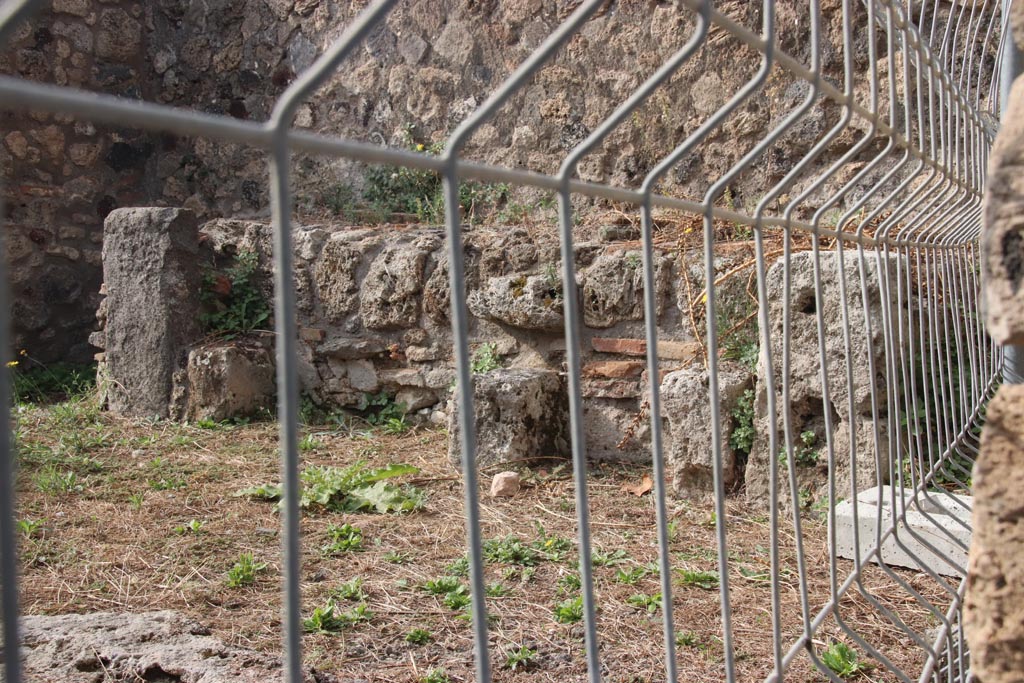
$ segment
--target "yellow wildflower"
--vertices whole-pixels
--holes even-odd
[[[416,147],[417,151],[424,151],[425,148],[423,144],[421,143],[419,144],[417,144]]]
[[[18,365],[18,360],[8,361],[7,366],[8,368],[12,368]]]

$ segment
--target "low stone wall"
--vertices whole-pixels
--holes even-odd
[[[271,403],[245,394],[273,390],[264,378],[272,359],[272,334],[247,335],[245,342],[206,338],[191,324],[201,316],[203,271],[210,273],[248,251],[258,255],[264,297],[271,299],[270,227],[266,223],[217,219],[199,226],[190,212],[180,209],[130,209],[114,211],[107,219],[104,258],[106,299],[99,314],[103,329],[91,338],[101,348],[112,410],[180,419],[222,418]],[[310,225],[294,230],[301,391],[317,405],[364,409],[369,398],[384,392],[406,406],[411,419],[445,421],[454,381],[447,261],[442,229],[422,226],[353,227],[342,225]],[[625,440],[646,393],[642,268],[638,244],[629,230],[606,229],[602,236],[575,246],[583,314],[583,394],[589,455],[596,459],[647,459],[647,420]],[[565,362],[559,252],[553,229],[541,235],[523,229],[471,228],[465,238],[471,348],[504,368],[548,371],[560,378]],[[679,255],[659,249],[657,263],[659,348],[664,373],[688,366],[701,351],[689,321]],[[224,373],[258,378],[242,387]],[[697,256],[693,256],[693,280],[702,280]]]

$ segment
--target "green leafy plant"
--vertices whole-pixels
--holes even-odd
[[[236,563],[227,571],[227,583],[228,587],[234,588],[247,586],[255,583],[257,573],[264,571],[267,567],[266,563],[256,561],[252,553],[241,553]]]
[[[537,653],[537,651],[522,644],[519,648],[513,647],[506,651],[506,658],[505,667],[514,671],[518,669],[527,669],[532,666],[533,660]]]
[[[624,563],[630,559],[625,550],[617,549],[609,552],[597,550],[592,552],[591,561],[594,567],[609,566]]]
[[[486,585],[485,590],[487,597],[503,597],[511,593],[511,589],[500,582],[494,582]]]
[[[450,683],[450,679],[446,672],[442,669],[432,669],[421,679],[422,683]]]
[[[44,522],[43,520],[39,520],[19,519],[16,524],[18,532],[27,539],[31,538],[41,529]]]
[[[365,600],[365,595],[362,589],[363,581],[360,577],[356,577],[342,584],[332,592],[332,596],[341,600],[356,601],[361,601]]]
[[[428,630],[416,628],[405,635],[405,641],[414,645],[424,645],[434,639],[432,635]]]
[[[198,534],[201,530],[204,524],[204,523],[196,519],[192,519],[187,524],[175,526],[173,530],[175,534],[183,535],[187,533]]]
[[[220,273],[213,271],[207,272],[203,279],[200,300],[204,309],[200,316],[200,322],[208,332],[228,336],[250,332],[266,325],[271,313],[270,305],[260,288],[258,254],[252,251],[239,251],[233,264]]]
[[[627,599],[627,603],[635,607],[644,609],[650,613],[656,612],[662,606],[662,594],[658,593],[651,595],[641,593],[632,595]]]
[[[327,529],[328,539],[328,543],[321,549],[327,554],[338,554],[361,549],[363,538],[362,530],[347,523],[340,525],[329,525]]]
[[[471,602],[471,598],[465,585],[460,585],[457,589],[445,594],[442,600],[446,606],[453,610],[460,610],[469,606]]]
[[[871,668],[870,665],[861,661],[857,652],[843,642],[835,641],[820,655],[824,664],[840,678],[848,678],[856,674],[864,672]]]
[[[484,541],[482,547],[484,559],[489,562],[530,566],[538,564],[542,559],[537,550],[514,535],[510,535],[502,539],[489,539]]]
[[[741,395],[737,401],[731,413],[732,419],[732,431],[729,437],[729,445],[736,452],[745,455],[749,455],[753,447],[755,434],[754,423],[754,403],[755,395],[753,389],[747,389]]]
[[[702,645],[700,638],[695,632],[689,631],[676,632],[675,639],[675,643],[677,647],[701,647]]]
[[[335,614],[336,605],[331,600],[324,607],[316,607],[310,617],[303,620],[303,626],[306,632],[312,633],[329,634],[334,633],[341,630],[347,626],[348,622],[344,617]]]
[[[323,446],[323,444],[316,439],[313,435],[307,433],[299,442],[298,446],[300,451],[305,452],[313,451]]]
[[[713,590],[718,588],[720,580],[717,572],[683,569],[676,569],[679,575],[677,582],[682,586],[689,586],[701,588],[707,590]]]
[[[486,342],[479,345],[474,352],[471,361],[471,372],[474,374],[483,374],[501,368],[500,358],[497,352],[497,344],[492,342]]]
[[[96,385],[96,365],[59,362],[45,364],[30,357],[25,350],[21,350],[16,359],[7,363],[12,385],[12,391],[15,401],[20,404],[49,404],[64,401],[80,400],[93,392]]]
[[[36,486],[41,492],[53,495],[64,493],[77,493],[82,491],[84,487],[73,470],[62,471],[54,465],[49,465],[35,474],[34,479]]]
[[[301,474],[302,489],[299,504],[302,509],[319,508],[342,512],[373,511],[380,513],[404,513],[419,509],[422,505],[422,492],[410,486],[399,488],[384,480],[419,472],[418,468],[409,465],[391,464],[382,468],[368,468],[363,460],[344,468],[325,466],[314,466],[306,468]],[[279,501],[282,495],[281,486],[267,484],[240,490],[236,495]]]
[[[817,465],[819,460],[819,450],[815,447],[817,440],[817,436],[813,430],[804,430],[799,436],[801,444],[793,448],[794,454],[794,461],[797,466],[804,467],[812,467]],[[784,467],[787,466],[788,462],[786,451],[781,451],[779,457],[779,464]]]
[[[579,574],[575,573],[569,573],[560,578],[557,583],[557,587],[559,591],[566,594],[573,593],[581,589],[581,579]]]
[[[144,502],[145,494],[140,492],[129,495],[128,500],[129,505],[132,509],[137,511],[140,510]]]
[[[583,603],[582,596],[577,596],[555,604],[554,617],[560,623],[575,623],[583,620]]]
[[[445,571],[450,576],[457,576],[466,577],[469,573],[469,558],[464,555],[454,560],[446,566]]]
[[[393,564],[407,564],[412,558],[407,554],[396,551],[389,551],[382,556],[383,561]]]
[[[429,580],[422,585],[423,590],[433,595],[443,595],[456,590],[463,585],[458,577],[450,576],[444,576],[433,580]]]
[[[575,548],[573,542],[569,539],[563,537],[548,535],[542,524],[535,522],[534,526],[538,536],[537,540],[531,543],[531,547],[539,552],[543,558],[550,561],[559,562],[565,559]]]
[[[615,581],[621,583],[629,585],[634,585],[647,576],[648,572],[646,568],[642,567],[634,567],[630,569],[617,569],[615,576]]]

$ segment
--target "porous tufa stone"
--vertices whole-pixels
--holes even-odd
[[[520,490],[521,484],[521,479],[518,473],[511,471],[497,473],[493,478],[490,490],[490,497],[509,497],[513,496]]]

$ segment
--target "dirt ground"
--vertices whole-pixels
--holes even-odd
[[[275,423],[194,426],[112,418],[87,400],[45,408],[18,408],[19,471],[17,480],[23,614],[176,609],[201,622],[225,642],[269,653],[281,652],[281,571],[279,518],[272,503],[235,495],[243,488],[279,481]],[[364,425],[307,428],[302,455],[304,466],[406,463],[420,471],[394,480],[422,491],[423,508],[404,514],[343,513],[309,509],[302,518],[302,599],[304,619],[334,598],[335,614],[349,615],[335,633],[306,633],[303,644],[305,663],[347,681],[473,681],[471,628],[461,598],[425,591],[425,584],[464,583],[465,536],[461,479],[447,463],[445,432],[418,428],[390,435]],[[514,498],[493,499],[480,490],[483,537],[498,549],[533,549],[486,565],[494,680],[585,681],[582,623],[558,621],[555,607],[578,596],[575,506],[570,465],[553,462],[529,469],[516,462],[505,467],[521,472],[525,486]],[[623,490],[637,485],[649,471],[642,466],[596,465],[589,474],[601,659],[606,681],[664,681],[662,633],[653,497]],[[717,580],[702,573],[718,571],[712,506],[675,501],[670,504],[673,601],[680,681],[719,681],[724,675],[720,596]],[[771,672],[771,592],[768,574],[769,521],[764,512],[749,508],[739,492],[728,499],[729,569],[738,679],[762,680]],[[882,653],[911,671],[920,671],[924,653],[857,592],[841,600],[842,618]],[[781,524],[783,653],[801,631],[800,594],[791,523]],[[812,618],[828,599],[827,525],[808,517],[803,529]],[[869,568],[865,584],[872,595],[923,634],[939,621],[921,610],[891,576]],[[244,552],[265,565],[251,585],[229,587],[228,572]],[[330,527],[348,523],[362,531],[360,548],[329,553]],[[854,645],[830,616],[816,633],[812,648],[820,654],[836,639]],[[825,680],[804,652],[796,657],[788,680]],[[849,680],[895,680],[858,648],[863,668]],[[924,576],[906,571],[899,576],[927,597],[941,600],[941,589]],[[481,474],[481,484],[489,484],[491,469]],[[850,569],[841,562],[840,582]]]

